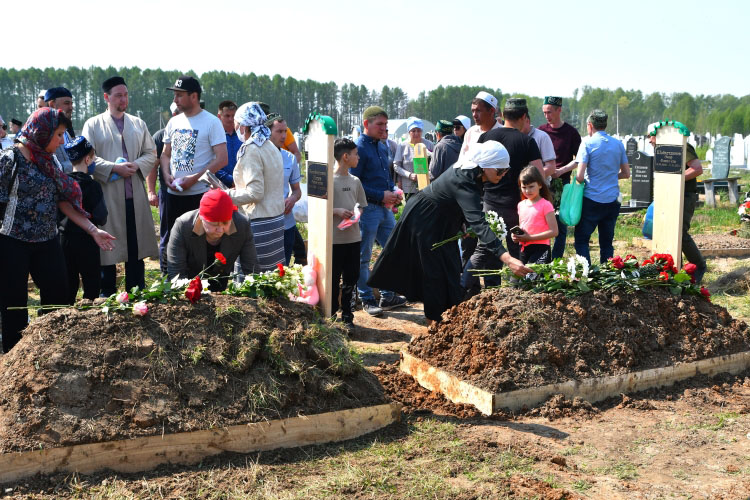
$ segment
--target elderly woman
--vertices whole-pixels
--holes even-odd
[[[229,196],[218,188],[207,192],[201,197],[199,209],[187,212],[178,218],[173,227],[168,248],[168,275],[170,279],[175,277],[191,279],[209,267],[209,289],[215,292],[224,290],[235,262],[240,258],[243,275],[258,272],[256,252],[249,220],[238,212]],[[215,265],[216,253],[221,253],[225,260]]]
[[[272,133],[265,124],[267,117],[257,102],[248,102],[239,107],[235,114],[235,126],[238,134],[244,142],[238,153],[234,174],[235,189],[226,190],[232,200],[250,221],[254,238],[260,272],[275,269],[277,264],[284,262],[284,171],[282,157],[277,147],[269,139]]]
[[[62,144],[65,131],[71,125],[69,119],[59,111],[47,107],[36,110],[29,118],[16,139],[15,146],[0,153],[0,261],[0,275],[3,281],[0,291],[0,314],[2,318],[2,334],[3,348],[6,353],[21,339],[21,331],[28,325],[28,312],[22,308],[27,305],[28,295],[27,285],[29,273],[38,288],[42,305],[61,305],[67,303],[68,293],[67,277],[64,257],[57,233],[57,221],[58,209],[73,222],[85,230],[103,250],[112,250],[114,238],[88,220],[89,215],[82,207],[81,190],[77,182],[60,170],[55,163],[52,153]]]
[[[463,291],[459,283],[462,270],[458,247],[455,242],[432,249],[432,245],[456,235],[465,220],[487,247],[517,275],[522,276],[531,271],[507,252],[502,243],[489,227],[482,210],[481,194],[483,182],[498,183],[509,167],[509,155],[505,147],[494,140],[472,145],[465,157],[419,193],[407,204],[386,245],[375,264],[368,282],[369,286],[391,290],[404,295],[411,301],[421,301],[424,305],[424,313],[430,324],[441,319],[442,312],[462,301]]]
[[[433,148],[432,143],[422,138],[423,126],[423,121],[413,116],[407,120],[407,129],[409,136],[409,142],[398,144],[394,159],[394,167],[397,177],[398,182],[405,195],[405,199],[407,200],[418,191],[417,175],[414,172],[414,167],[413,163],[414,155],[414,146],[422,142],[430,152]]]

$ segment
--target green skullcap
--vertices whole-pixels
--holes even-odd
[[[588,121],[597,129],[602,129],[606,128],[607,124],[608,116],[605,111],[598,109],[594,109],[588,117]]]
[[[445,135],[453,133],[453,122],[448,120],[439,120],[436,125],[436,131],[441,134]]]
[[[547,105],[562,106],[563,101],[561,97],[551,96],[545,96],[543,105]]]
[[[510,111],[527,109],[527,104],[526,99],[522,98],[508,98],[504,105],[504,110]]]
[[[284,121],[284,118],[278,113],[270,113],[269,115],[268,113],[265,123],[264,123],[266,127],[271,128],[275,122],[280,121]]]
[[[387,119],[387,114],[384,109],[378,106],[370,106],[364,110],[363,116],[363,120],[370,120],[375,117],[381,115],[385,116]]]

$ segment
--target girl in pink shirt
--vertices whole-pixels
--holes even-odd
[[[541,264],[551,263],[550,238],[557,236],[558,230],[554,208],[551,202],[552,196],[539,170],[534,166],[528,166],[521,171],[519,179],[522,201],[518,202],[519,223],[520,231],[511,229],[512,240],[521,244],[520,260],[524,263]]]

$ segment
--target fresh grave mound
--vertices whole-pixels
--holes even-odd
[[[733,319],[725,309],[697,296],[676,296],[661,288],[632,293],[596,291],[570,298],[560,293],[537,293],[504,288],[484,292],[444,313],[443,322],[425,334],[414,337],[408,347],[410,353],[434,366],[452,373],[464,381],[494,393],[541,386],[554,383],[613,375],[656,368],[750,350],[750,330],[744,322]]]
[[[729,234],[697,234],[692,237],[700,249],[708,250],[723,249],[736,249],[734,248],[750,249],[750,239]]]
[[[387,399],[376,377],[365,370],[342,332],[319,320],[316,312],[306,305],[283,300],[264,300],[215,295],[205,296],[195,306],[186,301],[153,305],[145,317],[137,317],[129,312],[110,312],[108,316],[98,309],[87,310],[65,309],[48,314],[31,324],[16,347],[0,359],[0,449],[2,453],[198,430],[382,404]]]

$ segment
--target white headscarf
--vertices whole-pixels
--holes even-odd
[[[496,141],[489,141],[482,143],[475,143],[470,145],[468,150],[461,161],[456,162],[452,168],[468,169],[472,169],[478,166],[485,169],[506,169],[510,167],[509,163],[510,159],[508,151],[502,144]]]
[[[266,116],[257,102],[248,102],[240,106],[236,111],[234,120],[241,125],[250,128],[251,134],[250,138],[253,143],[260,147],[270,137],[271,133],[269,129],[265,126]]]

